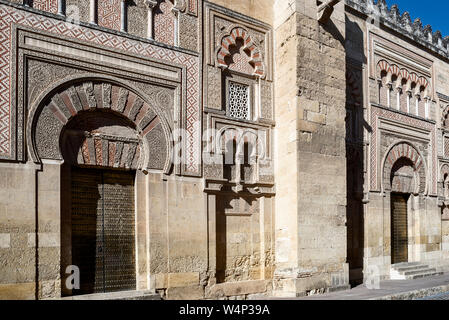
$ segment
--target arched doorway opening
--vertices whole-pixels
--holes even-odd
[[[408,202],[411,194],[415,192],[416,186],[415,171],[413,167],[413,162],[409,159],[405,157],[400,157],[394,164],[391,170],[391,202],[391,221],[391,263],[394,264],[408,262],[409,259],[408,248],[409,243],[408,238],[409,234],[408,229]]]
[[[391,198],[391,254],[392,264],[408,262],[408,219],[407,217],[408,207],[407,203],[410,196],[409,194],[392,193]]]
[[[407,142],[403,142],[392,146],[386,157],[383,176],[384,182],[383,188],[389,198],[390,216],[390,245],[391,264],[405,263],[415,259],[414,251],[415,243],[416,231],[413,225],[416,211],[416,200],[418,195],[426,193],[426,169],[423,158],[416,148]]]
[[[148,275],[150,271],[140,266],[147,265],[149,257],[147,253],[148,228],[137,230],[137,226],[148,225],[147,196],[144,178],[150,173],[169,173],[173,166],[171,161],[172,139],[170,127],[162,111],[143,93],[135,91],[129,83],[111,77],[90,75],[86,77],[64,79],[42,93],[30,110],[27,128],[27,142],[29,154],[33,162],[43,165],[42,184],[55,180],[61,184],[51,189],[51,197],[60,199],[60,203],[53,207],[60,215],[60,220],[51,221],[60,229],[60,256],[53,261],[59,261],[60,273],[53,277],[60,279],[62,296],[149,288]],[[67,270],[74,266],[79,268],[81,288],[76,289],[66,284],[71,275]],[[45,200],[45,190],[40,190],[39,201]]]
[[[124,171],[116,171],[101,169],[89,169],[78,167],[72,167],[71,174],[71,236],[70,240],[71,256],[71,264],[77,266],[80,272],[80,289],[72,289],[71,295],[75,295],[132,290],[136,290],[135,225],[134,182],[135,178],[134,172]]]
[[[70,215],[65,216],[65,225],[70,224],[70,237],[65,236],[63,247],[72,249],[66,255],[68,261],[79,268],[80,276],[80,288],[65,292],[66,295],[77,295],[132,290],[136,290],[136,262],[135,245],[136,241],[135,220],[135,170],[139,162],[142,146],[134,124],[124,117],[114,112],[106,110],[81,111],[66,124],[62,133],[61,146],[63,157],[70,173],[70,184],[66,188],[70,202]]]

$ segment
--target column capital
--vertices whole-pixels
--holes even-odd
[[[175,0],[174,3],[174,5],[172,9],[173,12],[184,12],[186,9],[186,5],[185,0]]]
[[[150,10],[154,8],[159,3],[155,0],[144,0],[144,3]]]

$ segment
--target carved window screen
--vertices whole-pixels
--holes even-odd
[[[244,120],[251,120],[251,89],[250,85],[239,83],[232,81],[228,81],[228,115],[234,118]]]

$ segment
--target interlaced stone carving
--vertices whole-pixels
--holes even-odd
[[[32,3],[33,8],[40,10],[49,12],[55,14],[58,12],[58,1],[56,0],[33,0]]]
[[[246,120],[250,120],[250,90],[248,85],[241,84],[234,82],[229,82],[229,116],[239,119]]]
[[[175,45],[175,21],[176,17],[173,13],[173,3],[168,0],[160,0],[158,9],[155,11],[154,22],[154,40],[170,45]]]
[[[445,158],[449,158],[449,137],[445,137],[444,140],[444,156]]]

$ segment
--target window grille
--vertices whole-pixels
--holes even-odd
[[[229,84],[229,115],[234,118],[245,120],[250,120],[250,87],[247,85],[234,82],[230,81]]]

